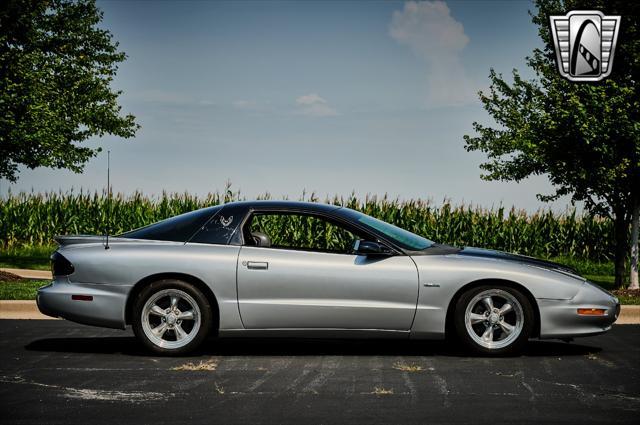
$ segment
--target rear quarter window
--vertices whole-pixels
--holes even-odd
[[[179,215],[123,234],[118,237],[124,238],[169,241],[186,242],[215,214],[221,209],[221,205],[202,209]]]
[[[225,245],[229,244],[245,214],[244,208],[234,205],[225,206],[220,212],[219,211],[207,222],[200,229],[189,241],[192,243],[217,244],[221,244]]]

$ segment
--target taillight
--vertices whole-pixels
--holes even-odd
[[[53,276],[66,276],[72,274],[74,271],[74,267],[63,255],[56,251],[51,257],[51,267]]]

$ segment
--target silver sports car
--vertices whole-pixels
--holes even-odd
[[[107,244],[103,236],[58,236],[59,249],[52,255],[53,282],[38,291],[37,302],[42,313],[86,324],[123,329],[130,324],[140,341],[154,353],[177,355],[194,350],[211,334],[223,337],[265,336],[321,337],[366,337],[438,339],[454,335],[473,352],[485,354],[516,354],[530,338],[569,338],[599,334],[608,330],[619,314],[618,299],[562,265],[522,256],[474,248],[458,248],[439,244],[351,209],[332,205],[282,201],[235,202],[190,212],[111,238]]]

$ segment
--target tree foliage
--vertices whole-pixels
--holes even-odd
[[[103,15],[92,0],[4,0],[0,6],[0,177],[16,182],[20,163],[32,169],[40,166],[70,169],[79,173],[87,161],[101,151],[81,144],[91,137],[111,134],[126,138],[132,137],[139,128],[132,115],[121,116],[117,100],[121,92],[112,90],[110,86],[119,64],[126,58],[126,54],[118,50],[118,43],[113,41],[111,33],[99,27]]]
[[[465,136],[466,149],[482,151],[488,155],[488,161],[481,165],[485,179],[519,181],[533,175],[548,175],[556,193],[537,195],[544,200],[552,200],[567,194],[574,201],[584,201],[587,208],[592,212],[613,217],[616,222],[616,279],[621,285],[628,243],[628,227],[634,203],[638,202],[640,186],[640,101],[638,82],[640,64],[639,3],[626,1],[536,0],[537,12],[532,14],[532,21],[536,25],[544,48],[534,50],[526,62],[536,76],[530,79],[523,78],[515,69],[510,82],[492,69],[490,73],[491,84],[488,93],[479,93],[484,107],[495,121],[495,127],[474,123],[475,136]],[[571,82],[559,75],[549,21],[549,15],[563,15],[572,10],[600,10],[606,15],[622,15],[622,21],[611,75],[603,81],[592,83]]]

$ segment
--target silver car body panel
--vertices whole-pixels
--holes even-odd
[[[114,328],[125,328],[125,307],[128,295],[128,287],[123,285],[97,284],[70,282],[65,276],[56,279],[46,286],[40,289],[36,298],[38,306],[42,313],[56,317],[61,317],[73,321],[84,324]],[[72,300],[72,295],[93,296],[92,301]]]
[[[541,338],[554,338],[592,334],[603,331],[615,319],[614,315],[617,299],[598,288],[594,294],[583,278],[518,262],[499,259],[476,257],[469,257],[453,254],[440,256],[417,256],[413,258],[418,267],[421,285],[415,321],[412,330],[412,338],[439,338],[444,335],[448,309],[454,296],[469,285],[501,281],[514,284],[530,294],[539,310]],[[592,308],[607,308],[611,313],[609,317],[586,317],[577,315],[577,307]]]
[[[198,282],[210,289],[219,310],[219,334],[226,336],[274,336],[371,337],[440,339],[445,335],[447,317],[456,296],[471,285],[500,281],[517,286],[530,297],[539,317],[539,337],[544,338],[562,338],[591,335],[606,331],[616,319],[618,302],[615,297],[571,273],[511,259],[467,256],[457,254],[435,255],[402,254],[385,257],[375,257],[243,246],[111,238],[109,249],[105,249],[102,237],[74,237],[63,241],[58,250],[76,268],[72,274],[57,278],[38,292],[38,305],[43,313],[91,325],[125,328],[127,324],[127,311],[134,288],[162,277],[170,277]],[[604,308],[608,313],[599,317],[577,315],[577,308]],[[89,295],[93,301],[72,300],[72,295]]]
[[[239,307],[244,327],[248,329],[293,328],[311,328],[409,330],[413,322],[418,296],[418,273],[414,263],[409,256],[397,256],[372,259],[362,256],[253,247],[242,247],[237,273],[238,297]],[[252,268],[252,263],[262,263],[267,268]]]
[[[569,300],[538,299],[537,301],[540,312],[540,338],[566,338],[596,335],[604,332],[610,329],[612,324],[617,319],[619,305],[617,299],[605,292],[600,288],[585,281],[576,296]],[[577,308],[592,308],[605,310],[605,316],[581,316],[576,314]]]
[[[90,286],[125,295],[120,301],[118,308],[100,308],[108,302],[102,295],[95,294],[93,303],[82,301],[73,301],[67,296],[67,304],[59,315],[66,318],[76,315],[77,311],[85,309],[87,304],[93,304],[95,318],[89,324],[94,324],[122,328],[126,327],[125,316],[126,300],[136,284],[157,276],[192,277],[202,282],[210,288],[218,303],[221,328],[242,328],[237,304],[236,277],[236,265],[240,247],[228,245],[188,244],[176,242],[166,242],[125,240],[115,238],[110,241],[110,247],[107,251],[102,243],[63,245],[57,250],[75,266],[74,273],[65,278],[55,281],[53,286],[40,291],[38,302],[47,310],[60,307],[59,301],[53,306],[48,305],[49,300],[59,300],[61,294],[70,293],[72,288],[84,290]],[[86,291],[73,292],[79,294],[93,295]],[[61,286],[65,283],[73,288]]]

